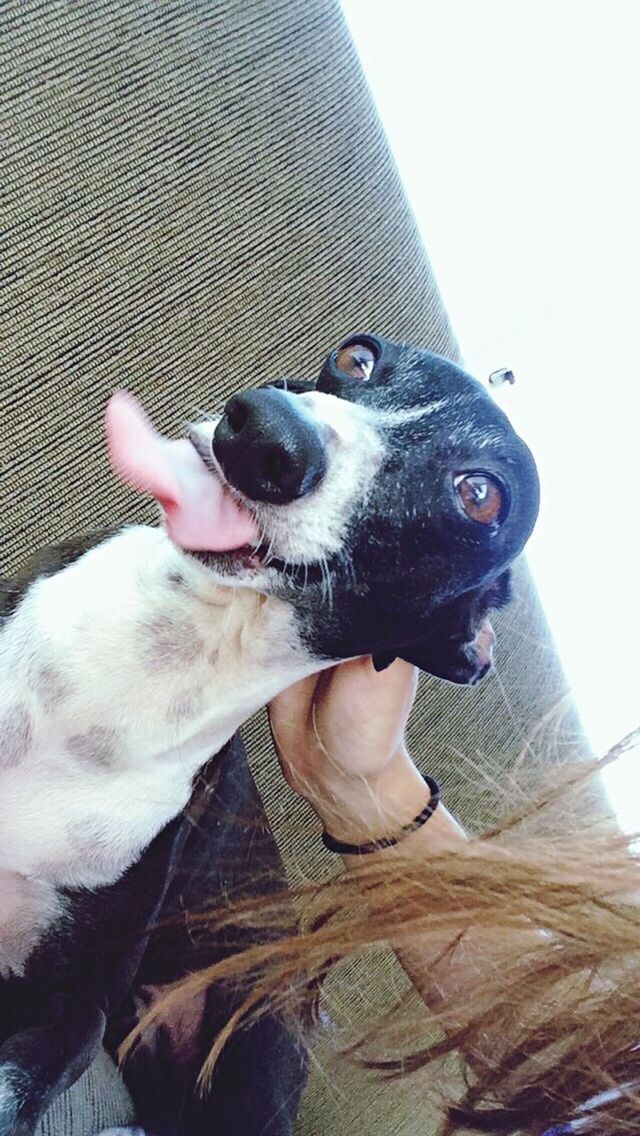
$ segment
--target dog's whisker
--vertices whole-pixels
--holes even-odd
[[[357,581],[354,564],[352,559],[346,550],[341,550],[338,559],[338,564],[337,566],[340,571],[344,566],[344,570],[348,585],[352,588],[355,588]]]
[[[274,537],[272,536],[269,540],[266,552],[263,559],[263,566],[268,567],[273,557],[273,551]],[[264,540],[266,543],[266,534],[264,534]]]
[[[257,554],[266,541],[266,533],[260,528],[255,542],[251,545],[251,549],[253,554]]]
[[[331,576],[326,555],[320,558],[319,563],[322,576],[323,596],[323,602],[327,603],[330,610],[333,610],[333,594]]]

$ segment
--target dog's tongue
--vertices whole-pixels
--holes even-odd
[[[138,490],[150,493],[162,505],[166,518],[166,527],[170,537],[179,546],[190,551],[227,551],[258,542],[259,532],[248,512],[235,502],[218,478],[208,470],[189,440],[168,440],[157,432],[136,399],[122,390],[112,396],[106,410],[106,432],[111,465],[118,476]]]

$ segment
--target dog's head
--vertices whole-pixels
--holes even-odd
[[[538,480],[532,456],[486,390],[456,365],[432,353],[367,334],[352,337],[327,358],[317,381],[285,380],[232,397],[220,416],[193,427],[189,437],[209,471],[239,507],[244,529],[235,515],[234,541],[215,543],[216,552],[200,541],[196,554],[218,581],[249,587],[282,598],[294,607],[300,631],[309,650],[319,658],[342,658],[371,653],[380,668],[399,655],[430,673],[457,683],[475,683],[490,666],[493,633],[487,613],[509,599],[509,567],[531,534],[538,508]],[[237,547],[240,531],[252,534],[254,542]]]

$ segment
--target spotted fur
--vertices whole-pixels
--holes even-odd
[[[128,528],[93,547],[89,538],[79,559],[63,550],[61,571],[52,560],[25,591],[4,587],[7,618],[0,635],[0,870],[7,879],[41,880],[59,889],[111,885],[188,800],[195,774],[250,714],[290,682],[335,660],[372,651],[384,664],[398,652],[434,673],[465,683],[479,674],[474,637],[488,608],[507,597],[504,569],[526,540],[537,508],[537,484],[531,456],[486,392],[455,365],[414,348],[368,337],[376,361],[369,382],[355,381],[337,370],[335,354],[329,357],[316,386],[305,384],[285,396],[299,401],[326,448],[326,474],[313,492],[284,506],[248,501],[268,545],[259,563],[225,554],[187,555],[172,545],[162,529]],[[483,532],[458,514],[448,488],[452,470],[486,464],[510,485],[511,513],[499,531]],[[191,436],[214,477],[221,475],[214,456],[215,419],[194,428]],[[19,970],[25,959],[13,945],[8,953],[0,933],[0,964]],[[34,905],[34,936],[47,920]]]
[[[280,601],[210,583],[205,569],[174,548],[162,531],[140,527],[124,530],[58,573],[35,581],[0,632],[0,866],[6,894],[12,881],[44,881],[47,888],[107,886],[115,881],[159,832],[187,803],[195,773],[229,739],[241,722],[287,683],[309,672],[315,665],[300,641],[289,607]],[[8,941],[0,923],[0,967],[19,973],[33,944],[59,912],[54,898],[43,905],[39,890],[33,905],[32,933],[25,929]],[[28,919],[20,899],[21,925]]]

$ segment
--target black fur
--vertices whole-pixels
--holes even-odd
[[[431,674],[455,683],[475,683],[483,667],[475,660],[473,642],[481,623],[490,610],[503,606],[509,598],[509,565],[521,552],[533,528],[539,507],[539,481],[531,453],[484,387],[455,364],[432,353],[369,335],[354,335],[344,342],[370,345],[378,359],[369,381],[351,378],[337,370],[335,351],[326,359],[315,389],[383,411],[417,410],[442,399],[448,404],[432,415],[386,429],[387,459],[362,510],[354,517],[341,554],[330,560],[331,603],[320,572],[290,569],[281,584],[282,595],[297,608],[301,632],[313,653],[325,658],[342,658],[371,653],[381,668],[399,655]],[[457,504],[452,485],[452,473],[482,471],[498,477],[508,499],[508,512],[499,526],[482,525],[466,517]],[[287,382],[287,389],[308,390],[310,385]]]

